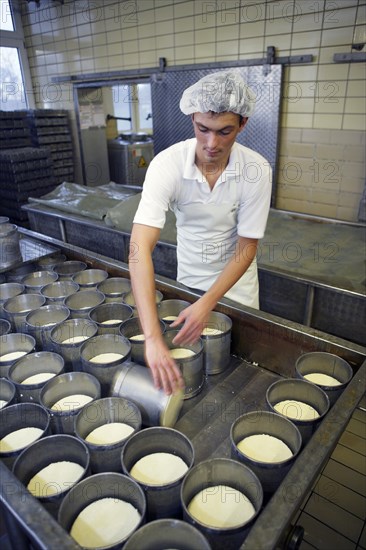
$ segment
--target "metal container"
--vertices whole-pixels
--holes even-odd
[[[98,328],[98,334],[120,334],[120,327],[123,322],[133,316],[133,309],[126,304],[113,302],[108,303],[104,303],[92,309],[89,313],[89,318],[97,324]]]
[[[145,349],[145,340],[144,336],[140,339],[136,340],[131,337],[135,337],[133,336],[144,335],[138,317],[133,317],[126,320],[120,325],[119,330],[120,334],[129,340],[131,345],[131,361],[144,365],[146,364],[144,353]],[[166,326],[164,322],[160,320],[161,333],[164,333],[166,329]]]
[[[22,262],[22,258],[19,241],[19,235],[17,226],[15,224],[7,223],[0,223],[0,269],[4,270],[9,269],[18,263]]]
[[[41,307],[45,304],[45,298],[39,294],[21,294],[8,299],[4,304],[4,312],[6,317],[10,322],[14,330],[18,332],[26,332],[25,319],[28,313]]]
[[[329,410],[329,398],[322,389],[315,385],[304,380],[290,379],[279,380],[273,383],[266,391],[266,401],[271,411],[276,412],[275,405],[280,402],[289,400],[292,404],[285,408],[284,412],[279,412],[284,416],[289,417],[289,413],[297,418],[289,418],[299,429],[302,439],[303,447],[307,443],[323,418]],[[301,418],[302,413],[296,402],[301,402],[311,406],[318,412],[319,417],[307,420]]]
[[[300,451],[302,444],[301,434],[295,424],[285,417],[275,413],[261,410],[246,413],[235,420],[231,427],[230,434],[232,458],[244,463],[256,474],[262,485],[264,492],[273,494],[289,471],[297,456]],[[288,446],[292,453],[291,458],[277,462],[273,462],[256,460],[242,452],[237,445],[245,438],[254,435],[260,435],[262,434],[272,436],[279,439]]]
[[[40,394],[41,390],[48,380],[38,381],[25,383],[24,381],[30,377],[46,373],[50,373],[54,377],[64,372],[64,361],[62,357],[56,353],[45,351],[40,351],[31,353],[14,362],[9,369],[8,377],[16,386],[18,402],[40,402]]]
[[[178,519],[159,519],[150,522],[140,528],[128,539],[123,548],[125,550],[160,550],[164,548],[176,548],[180,550],[211,550],[211,547],[204,535],[197,529],[188,523]]]
[[[131,185],[137,185],[142,186],[144,181],[147,169],[154,155],[153,142],[152,138],[148,134],[142,133],[132,133],[128,135],[124,133],[115,138],[107,141],[110,176],[111,180],[117,183]]]
[[[184,309],[191,305],[189,301],[174,299],[169,299],[163,300],[158,304],[158,316],[167,326],[169,329],[169,325],[175,320],[174,318],[178,316]]]
[[[76,260],[66,260],[59,263],[54,266],[53,270],[58,274],[59,280],[72,280],[72,277],[78,273],[87,269],[87,264],[84,262]]]
[[[203,362],[206,375],[213,375],[223,372],[228,366],[230,361],[231,337],[232,321],[226,314],[213,311],[210,315],[205,327],[209,330],[221,332],[217,334],[201,334],[201,337],[203,345]]]
[[[98,290],[102,292],[105,296],[105,303],[114,302],[122,302],[122,295],[131,290],[131,282],[129,279],[121,277],[111,277],[102,282],[98,284]]]
[[[112,380],[121,365],[130,359],[131,351],[131,347],[128,339],[120,335],[110,334],[103,334],[89,339],[83,343],[80,349],[81,370],[91,374],[97,378],[101,386],[102,397],[106,397],[109,393]],[[111,359],[107,354],[115,354],[115,357]]]
[[[0,347],[1,351],[0,360],[0,377],[7,377],[10,367],[20,356],[17,357],[16,355],[23,352],[23,356],[30,353],[34,350],[36,342],[34,338],[30,335],[22,333],[10,333],[0,337]]]
[[[67,259],[66,255],[61,253],[55,253],[57,254],[52,254],[52,255],[41,258],[37,261],[37,265],[40,270],[53,270],[55,266],[62,263],[66,261]]]
[[[80,349],[83,343],[88,339],[94,336],[96,336],[98,328],[96,324],[89,319],[67,319],[67,320],[55,326],[50,333],[50,337],[52,350],[61,355],[65,361],[65,371],[81,371]]]
[[[64,373],[48,381],[43,387],[40,393],[40,402],[47,410],[51,416],[51,429],[54,434],[67,434],[74,435],[74,419],[82,407],[78,395],[89,396],[92,402],[101,397],[101,389],[98,380],[93,376],[87,373],[75,372],[71,373]],[[64,410],[52,408],[58,401],[65,398],[69,398],[68,408]]]
[[[6,282],[1,284],[0,285],[0,315],[2,316],[4,315],[4,311],[3,307],[5,302],[9,299],[13,297],[17,296],[21,294],[26,290],[23,284],[15,282]]]
[[[64,300],[68,297],[75,293],[79,290],[79,286],[75,283],[71,281],[57,281],[47,285],[41,289],[41,293],[46,299],[46,304],[50,304],[55,303],[64,304]]]
[[[297,359],[295,367],[296,375],[298,378],[306,380],[306,375],[317,373],[327,375],[332,377],[339,381],[338,385],[333,386],[325,384],[315,383],[327,394],[331,407],[334,404],[352,378],[354,372],[348,362],[334,354],[323,352],[311,352],[301,356]]]
[[[0,216],[0,224],[9,223],[9,218],[5,216]]]
[[[64,301],[64,305],[69,308],[70,312],[71,318],[83,318],[87,319],[91,310],[95,307],[103,303],[105,298],[103,294],[97,290],[83,290],[71,295],[67,297]]]
[[[0,319],[0,336],[3,336],[11,332],[11,325],[9,321],[5,319]]]
[[[139,431],[128,440],[122,450],[121,457],[122,468],[125,473],[134,479],[131,475],[131,470],[137,461],[148,455],[155,453],[168,453],[179,457],[187,466],[187,473],[194,464],[194,451],[193,446],[189,439],[180,432],[171,428],[163,427],[152,427]],[[183,479],[186,473],[174,481],[166,484],[145,484],[135,480],[143,489],[145,493],[147,504],[147,516],[149,520],[164,518],[181,517],[182,512],[180,494]]]
[[[183,404],[183,391],[180,390],[168,396],[162,389],[155,388],[152,376],[150,369],[144,366],[133,363],[129,363],[119,367],[113,379],[110,392],[111,396],[124,397],[134,402],[139,407],[142,417],[142,422],[144,426],[158,426],[173,427],[177,420]]]
[[[75,418],[75,432],[76,436],[83,440],[90,452],[90,463],[92,473],[109,472],[121,472],[121,453],[122,449],[129,437],[141,429],[142,420],[140,411],[136,404],[127,399],[116,397],[110,397],[108,398],[99,399],[82,408]],[[92,431],[100,427],[112,423],[123,423],[129,425],[133,430],[132,434],[125,438],[114,443],[108,444],[95,444],[85,440]]]
[[[197,395],[203,388],[205,377],[204,378],[203,355],[203,347],[202,338],[193,344],[189,344],[180,346],[174,344],[173,340],[179,331],[177,330],[167,330],[163,336],[165,342],[170,350],[178,348],[188,349],[195,353],[194,355],[184,358],[176,358],[174,359],[181,371],[185,383],[184,398],[188,399]]]
[[[75,521],[82,510],[94,502],[101,499],[108,498],[121,500],[130,504],[139,512],[140,519],[125,539],[119,540],[114,544],[110,544],[101,546],[95,546],[95,548],[103,548],[103,550],[119,550],[130,535],[144,523],[146,512],[146,502],[144,494],[140,486],[127,476],[120,473],[108,472],[95,474],[77,483],[68,493],[65,497],[60,507],[58,515],[58,521],[65,530],[70,532]],[[117,521],[123,521],[123,517],[110,518],[112,525]]]
[[[73,282],[79,285],[80,290],[93,290],[97,289],[97,286],[108,278],[108,272],[104,270],[90,268],[85,270],[78,273],[72,277]]]
[[[0,409],[6,407],[15,403],[16,399],[16,389],[14,383],[9,380],[5,378],[0,378]]]
[[[74,483],[78,482],[89,474],[89,463],[90,461],[89,452],[85,444],[74,436],[57,434],[48,436],[41,439],[28,447],[19,455],[14,464],[13,469],[14,475],[27,487],[31,479],[39,472],[51,464],[59,462],[71,462],[79,464],[82,468],[81,476]],[[56,479],[49,483],[45,486],[45,494],[37,497],[40,502],[54,517],[57,517],[58,510],[62,501],[71,488],[72,484],[60,479]],[[58,492],[55,494],[51,494],[56,488]],[[31,406],[25,404],[22,406]]]
[[[14,282],[21,283],[21,282],[25,275],[33,272],[36,270],[36,266],[31,263],[30,264],[26,263],[25,263],[21,265],[8,271],[7,271],[6,275],[8,283],[9,282]]]
[[[34,337],[38,348],[44,351],[52,351],[51,332],[54,328],[69,318],[70,312],[66,306],[53,304],[43,306],[38,309],[28,313],[25,319],[25,328],[26,332]]]
[[[137,308],[134,296],[132,290],[128,292],[127,292],[122,295],[122,301],[132,307],[134,311],[134,315],[136,316],[138,315]],[[155,301],[157,305],[163,300],[163,295],[159,290],[155,290]]]
[[[36,438],[38,440],[50,434],[50,417],[46,410],[38,404],[32,403],[17,403],[4,408],[0,410],[0,440],[12,432],[26,428],[37,428],[42,430]],[[6,451],[0,452],[0,459],[11,469],[17,457],[20,455],[24,448],[28,447],[30,443],[25,441],[25,443],[17,449],[10,451]]]
[[[223,458],[216,458],[201,462],[192,468],[185,477],[182,484],[181,494],[183,513],[183,519],[195,526],[204,534],[214,550],[222,550],[222,548],[235,549],[240,547],[261,509],[263,501],[263,490],[260,482],[255,474],[245,465],[231,459]],[[191,500],[201,491],[207,489],[206,502],[210,503],[210,495],[216,496],[216,488],[210,491],[210,487],[216,487],[221,485],[234,489],[245,495],[254,507],[256,513],[249,521],[235,528],[219,528],[211,527],[199,521],[192,516],[188,509]],[[224,502],[232,496],[230,489],[222,491],[221,498]]]
[[[53,271],[49,271],[43,270],[45,271],[39,271],[33,272],[24,276],[22,280],[22,284],[24,284],[25,288],[25,292],[30,294],[35,293],[41,293],[41,289],[45,286],[51,283],[56,281],[58,279],[58,275]]]

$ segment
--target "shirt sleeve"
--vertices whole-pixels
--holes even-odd
[[[172,199],[174,193],[175,183],[174,163],[171,163],[168,155],[163,152],[153,158],[147,170],[142,192],[141,199],[134,218],[133,222],[158,228],[163,228],[166,220],[166,214]]]
[[[238,222],[237,231],[239,236],[250,238],[259,239],[263,238],[267,222],[271,200],[272,188],[272,171],[269,162],[260,155],[256,155],[253,160],[245,165],[245,180],[238,215]]]

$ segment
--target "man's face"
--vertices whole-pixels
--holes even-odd
[[[239,114],[228,112],[216,114],[208,113],[195,113],[192,117],[195,135],[197,140],[196,155],[196,159],[201,163],[227,164],[231,149],[239,132],[244,128],[247,118],[244,118],[240,124]]]

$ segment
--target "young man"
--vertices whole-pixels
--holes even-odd
[[[192,117],[195,138],[175,144],[156,156],[150,164],[143,187],[142,196],[134,221],[131,239],[134,253],[130,257],[129,265],[133,290],[145,339],[145,356],[157,387],[163,387],[167,394],[184,385],[181,372],[171,357],[162,337],[156,311],[154,274],[152,253],[165,222],[166,211],[169,207],[175,213],[177,222],[177,239],[178,281],[188,287],[202,291],[202,296],[182,312],[171,327],[184,323],[173,343],[183,346],[198,340],[210,313],[223,296],[254,308],[259,308],[256,257],[258,239],[263,237],[269,211],[271,192],[271,170],[268,162],[259,154],[237,143],[235,138],[244,128],[255,104],[255,96],[243,79],[240,69],[212,73],[184,91],[180,104],[183,113]]]

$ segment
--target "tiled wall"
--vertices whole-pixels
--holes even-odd
[[[174,65],[262,58],[268,46],[275,46],[277,56],[313,54],[313,63],[287,66],[285,72],[280,138],[280,160],[277,208],[356,222],[365,180],[365,63],[333,63],[334,53],[352,53],[351,43],[366,42],[365,29],[366,9],[365,0],[211,0],[74,0],[65,0],[63,4],[46,0],[40,0],[39,5],[21,0],[25,39],[38,107],[74,109],[71,83],[54,85],[52,78],[57,76],[153,67],[157,67],[159,57],[166,57],[168,66]]]

